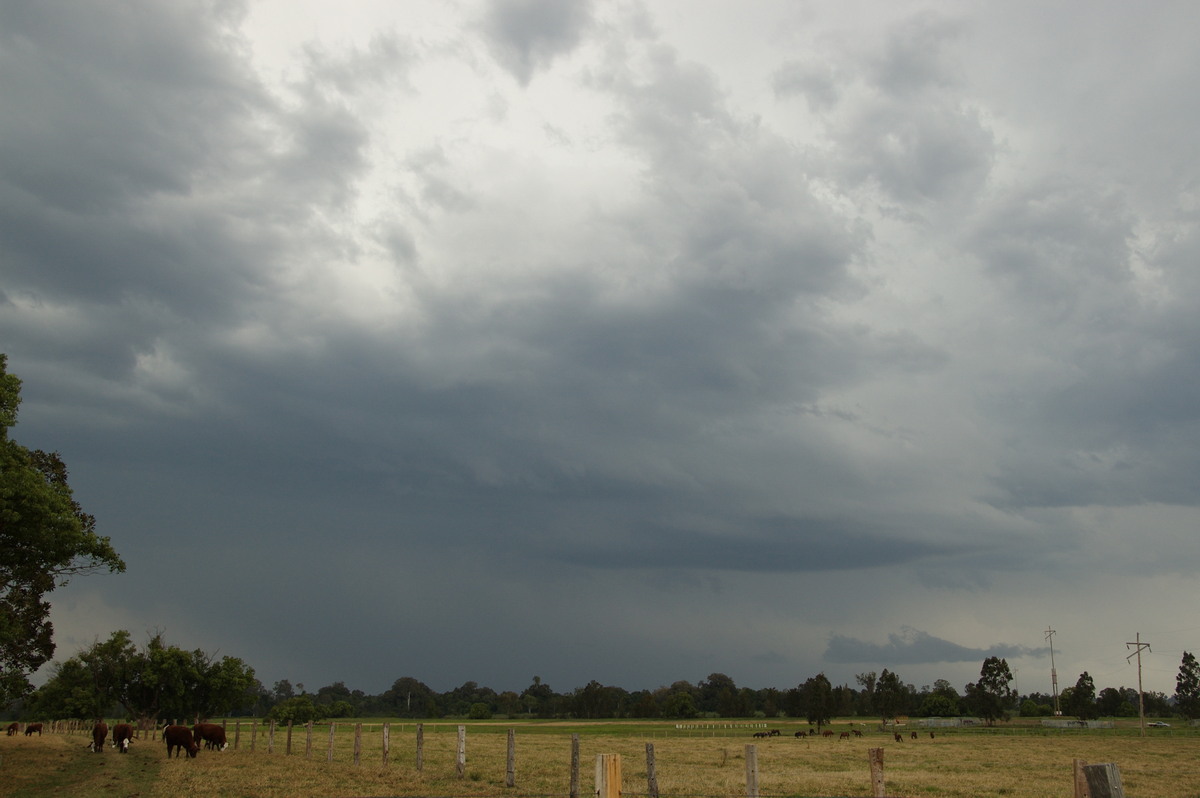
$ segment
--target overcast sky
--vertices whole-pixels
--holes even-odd
[[[467,681],[519,692],[537,676],[561,693],[595,680],[635,691],[725,672],[740,686],[789,688],[822,671],[838,684],[886,667],[917,687],[945,678],[961,691],[988,655],[1006,656],[1022,692],[1051,690],[1048,628],[1062,688],[1088,670],[1099,688],[1138,685],[1128,643],[1142,636],[1145,688],[1173,694],[1182,651],[1200,649],[1200,134],[1200,7],[1194,3],[602,0],[303,0],[4,0],[0,8],[0,349],[24,384],[16,441],[63,454],[77,498],[129,564],[126,575],[82,577],[53,595],[60,660],[118,629],[246,660],[266,685],[285,678],[313,690],[337,680],[373,694],[410,675],[443,692]]]

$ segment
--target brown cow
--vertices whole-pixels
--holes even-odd
[[[203,740],[205,749],[214,748],[219,751],[223,751],[227,746],[226,733],[224,728],[218,724],[206,723],[198,723],[193,728],[193,734],[197,745]]]
[[[850,740],[851,735],[849,731],[844,731],[839,734],[839,740]]]
[[[102,753],[104,749],[104,744],[108,734],[108,726],[103,720],[99,720],[94,724],[92,732],[92,740],[91,749],[95,752]]]
[[[188,757],[194,758],[199,750],[198,746],[194,741],[192,732],[188,727],[179,725],[171,725],[164,728],[163,733],[163,738],[166,742],[168,758],[172,756],[172,750],[177,759],[181,751],[187,750]]]
[[[909,737],[913,740],[917,740],[918,738],[918,734],[916,731],[912,731]]]
[[[895,733],[894,734],[894,738],[897,743],[903,742],[903,738],[901,734],[897,732]]]
[[[33,723],[31,724],[27,724],[25,732],[25,736],[29,736],[31,735],[36,731],[40,737],[42,734],[43,723]]]
[[[131,725],[127,723],[120,723],[114,725],[112,729],[112,745],[120,750],[121,753],[127,753],[130,745],[133,739],[133,729]]]
[[[19,722],[12,722],[7,728],[7,735],[12,736],[18,733],[19,729]]]

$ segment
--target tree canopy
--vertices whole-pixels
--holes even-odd
[[[16,423],[22,381],[7,372],[7,356],[0,353],[0,706],[30,692],[29,674],[50,660],[55,650],[49,603],[45,596],[73,576],[105,569],[111,572],[125,571],[125,565],[107,538],[96,534],[96,518],[84,512],[74,498],[68,482],[68,469],[58,453],[26,448],[9,438],[9,431]]]
[[[152,635],[146,645],[139,649],[132,643],[129,631],[119,630],[104,641],[98,641],[64,663],[56,665],[53,676],[36,695],[34,709],[45,716],[89,718],[104,715],[111,707],[119,705],[127,716],[147,722],[159,719],[202,719],[230,713],[253,704],[254,671],[240,659],[226,656],[219,659],[200,650],[187,651],[166,643],[161,632]]]
[[[1014,678],[1005,658],[989,657],[984,660],[979,681],[966,685],[966,700],[970,708],[989,725],[993,725],[996,720],[1007,720],[1016,698],[1016,693],[1009,685]]]
[[[1175,698],[1176,706],[1181,715],[1190,720],[1200,717],[1200,667],[1195,656],[1190,652],[1184,650],[1177,678]]]

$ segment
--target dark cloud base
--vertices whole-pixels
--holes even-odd
[[[985,649],[966,647],[912,628],[906,628],[902,634],[890,634],[888,644],[877,644],[842,635],[833,635],[823,656],[826,661],[839,664],[864,663],[891,665],[981,661],[989,657],[1011,658],[1048,656],[1049,649],[1007,644],[997,644]]]

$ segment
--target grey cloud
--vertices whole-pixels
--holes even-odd
[[[481,24],[495,58],[523,85],[528,84],[538,70],[548,67],[555,59],[572,51],[580,42],[584,32],[591,22],[591,1],[586,0],[491,0]]]
[[[968,662],[981,661],[989,657],[1011,658],[1024,657],[1040,657],[1048,654],[1048,648],[1037,648],[1008,644],[997,644],[984,649],[966,647],[913,628],[905,628],[901,634],[889,634],[887,644],[876,644],[841,635],[832,635],[823,657],[830,663],[861,664],[878,664],[891,668],[895,666],[945,662]]]
[[[777,97],[785,99],[798,94],[804,97],[812,110],[818,112],[831,110],[837,103],[841,93],[835,74],[829,64],[807,61],[791,61],[781,66],[772,76],[772,86]]]
[[[903,96],[957,82],[958,78],[946,54],[945,44],[955,40],[962,27],[957,21],[934,12],[925,11],[901,20],[888,31],[882,51],[870,60],[870,77],[872,82],[887,93]]]

